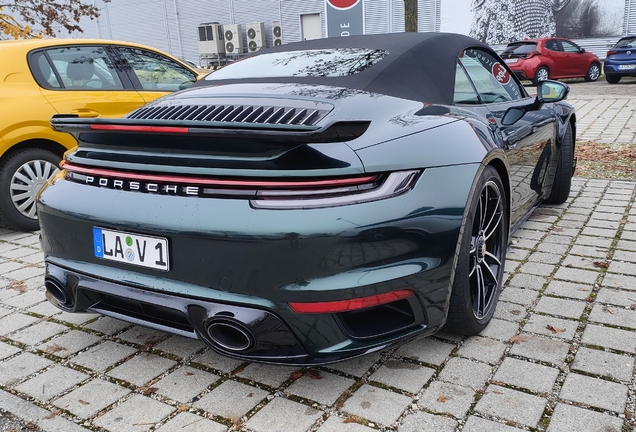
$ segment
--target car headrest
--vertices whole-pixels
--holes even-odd
[[[94,71],[94,66],[91,60],[84,60],[80,62],[76,61],[67,63],[66,75],[69,79],[74,80],[88,80],[93,77]]]
[[[47,58],[43,55],[38,58],[38,67],[44,79],[48,81],[51,75],[52,70],[47,59]]]

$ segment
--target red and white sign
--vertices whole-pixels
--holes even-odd
[[[327,0],[328,3],[333,7],[339,9],[348,9],[353,7],[362,0]]]
[[[508,84],[510,81],[510,75],[509,73],[504,66],[497,62],[493,64],[492,69],[492,74],[494,75],[498,82],[504,85]]]

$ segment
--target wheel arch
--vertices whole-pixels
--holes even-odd
[[[0,158],[0,163],[4,160],[9,156],[14,153],[21,150],[26,149],[35,148],[45,150],[55,154],[61,158],[67,150],[67,148],[59,143],[48,139],[29,139],[16,144],[9,148]]]

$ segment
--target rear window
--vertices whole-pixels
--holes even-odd
[[[527,54],[536,51],[537,43],[523,43],[519,44],[509,44],[506,48],[504,52],[506,54]]]
[[[389,54],[386,50],[369,49],[344,48],[340,49],[310,50],[306,51],[279,52],[267,54],[263,54],[245,59],[229,65],[207,76],[205,81],[232,79],[278,77],[339,77],[351,75],[364,71],[384,58]]]
[[[615,46],[615,48],[636,48],[636,36],[634,37],[625,38],[620,40],[619,40]]]

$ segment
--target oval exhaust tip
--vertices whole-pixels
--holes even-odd
[[[70,299],[66,291],[60,282],[55,279],[51,278],[45,278],[45,287],[47,291],[54,299],[58,301],[58,303],[65,306],[70,304]]]
[[[241,324],[233,321],[216,319],[218,320],[211,320],[206,327],[208,335],[212,341],[220,347],[233,352],[242,352],[250,349],[255,345],[254,338],[250,330]]]

